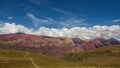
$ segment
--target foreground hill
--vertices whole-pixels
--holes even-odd
[[[66,67],[72,67],[72,68],[74,67],[93,68],[108,67],[113,68],[117,67],[119,68],[120,66],[120,45],[115,45],[113,46],[107,46],[100,48],[95,49],[90,51],[84,52],[86,53],[80,54],[76,53],[67,55],[64,59],[65,60],[58,59],[51,57],[36,53],[29,52],[23,51],[14,50],[4,49],[0,49],[0,68],[54,68],[61,67],[59,68]],[[68,61],[65,61],[66,60]],[[74,62],[71,62],[72,61]]]
[[[28,52],[15,50],[1,49],[0,50],[0,68],[39,68],[43,67],[41,68],[46,67],[52,67],[50,68],[57,67],[66,67],[77,66],[77,65],[71,62],[61,60],[50,57],[43,55],[35,53]]]
[[[75,62],[80,64],[83,65],[98,66],[99,66],[103,67],[101,66],[106,67],[118,67],[119,68],[120,66],[120,45],[114,45],[112,46],[107,46],[99,48],[98,48],[88,51],[85,52],[80,54],[81,53],[73,53],[66,56],[65,57],[64,59],[66,60]]]

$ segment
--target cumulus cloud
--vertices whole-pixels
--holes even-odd
[[[115,22],[120,22],[120,19],[116,19],[114,20],[111,21],[114,22],[117,23]]]
[[[27,15],[32,21],[35,26],[37,26],[41,23],[47,23],[48,22],[47,18],[46,20],[40,19],[36,17],[31,13],[28,13]]]
[[[91,27],[88,28],[84,27],[74,27],[67,29],[69,28],[64,28],[60,29],[52,28],[41,27],[37,30],[36,30],[32,28],[28,28],[22,25],[19,25],[18,23],[18,25],[14,23],[4,23],[4,25],[2,26],[0,26],[0,34],[5,34],[12,33],[23,32],[29,34],[39,35],[50,36],[59,37],[63,37],[78,38],[84,39],[99,38],[101,37],[106,38],[115,38],[120,39],[120,31],[119,33],[120,29],[120,26],[118,25],[106,26],[102,26],[98,25]]]
[[[4,25],[2,26],[0,26],[0,34],[2,34],[15,33],[19,32],[30,33],[28,34],[32,33],[32,29],[30,29],[21,25],[17,25],[14,23],[9,24],[11,23],[4,23]]]

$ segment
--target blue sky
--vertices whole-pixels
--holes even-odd
[[[62,28],[67,27],[65,28],[78,27],[91,27],[97,25],[116,25],[120,25],[120,0],[1,0],[0,5],[0,21],[11,22],[9,23],[15,22],[16,24],[20,24],[30,28],[35,28],[44,27],[42,26],[49,28]]]
[[[80,38],[84,39],[99,38],[103,37],[104,38],[115,38],[119,40],[120,40],[120,0],[0,0],[0,34],[14,33],[19,32],[23,32],[28,34],[43,35],[47,36],[66,37]]]

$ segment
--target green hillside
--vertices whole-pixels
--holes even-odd
[[[33,53],[22,51],[14,50],[0,49],[0,68],[39,68],[43,67],[41,68],[46,67],[53,67],[51,68],[56,67],[66,67],[77,66],[77,65],[71,62],[61,60],[53,58],[54,57],[50,57],[43,55],[35,53]]]
[[[74,53],[75,54],[70,54],[64,57],[66,58],[63,59],[75,62],[80,64],[81,65],[96,66],[111,67],[120,67],[120,45],[115,45],[111,46],[107,46],[99,48],[89,51],[86,52],[82,54]]]

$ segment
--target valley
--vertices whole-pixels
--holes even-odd
[[[54,67],[91,67],[89,66],[96,67],[118,67],[120,66],[119,62],[120,64],[120,41],[117,40],[112,38],[107,40],[106,40],[102,38],[90,39],[86,41],[78,38],[73,38],[55,37],[41,36],[26,34],[2,34],[4,35],[0,35],[0,68],[22,68],[33,68]]]

